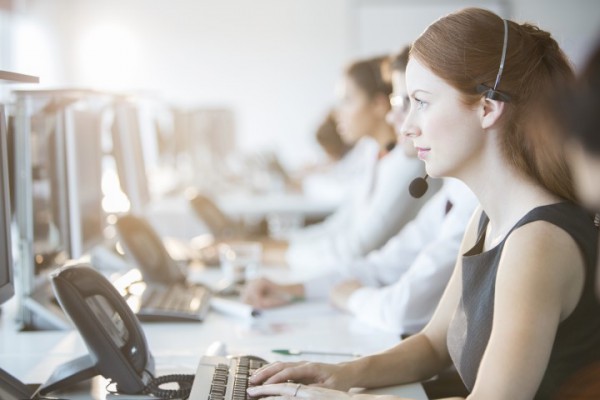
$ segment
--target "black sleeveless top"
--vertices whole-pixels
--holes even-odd
[[[564,380],[571,374],[587,364],[600,359],[600,304],[595,296],[594,287],[595,282],[598,233],[591,216],[575,205],[565,202],[535,208],[528,213],[514,226],[501,243],[488,251],[483,252],[486,228],[489,221],[488,217],[483,213],[479,226],[478,239],[474,247],[462,256],[462,297],[448,329],[447,344],[450,355],[461,377],[469,391],[473,389],[480,363],[490,337],[494,313],[494,303],[495,285],[498,266],[507,237],[516,229],[530,222],[541,220],[549,222],[561,228],[571,235],[578,245],[584,258],[586,275],[582,295],[572,314],[559,324],[548,365],[534,400],[549,400]],[[526,360],[516,360],[516,362],[526,362]]]

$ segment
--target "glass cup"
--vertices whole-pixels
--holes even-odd
[[[232,242],[234,243],[220,244],[218,247],[220,264],[224,280],[233,284],[243,284],[248,280],[256,277],[262,260],[262,245],[258,242]]]
[[[289,239],[290,234],[304,226],[304,218],[301,214],[295,213],[272,213],[267,215],[267,221],[269,236],[273,239],[285,240]]]

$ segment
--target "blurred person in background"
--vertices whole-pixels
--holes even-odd
[[[414,178],[426,174],[420,161],[406,156],[403,146],[396,146],[398,141],[394,128],[385,120],[390,108],[389,96],[392,91],[391,85],[383,76],[385,56],[352,62],[345,70],[342,81],[340,103],[336,111],[337,128],[344,142],[351,145],[364,147],[370,160],[368,171],[355,189],[332,215],[322,222],[299,230],[291,234],[288,240],[272,240],[264,242],[264,258],[267,263],[283,265],[312,274],[322,274],[331,269],[333,265],[357,259],[382,246],[408,222],[412,220],[425,201],[434,194],[439,184],[420,199],[414,199],[409,195],[408,186]]]
[[[476,198],[467,186],[455,179],[446,178],[442,187],[422,208],[414,220],[407,224],[379,250],[372,251],[366,257],[338,265],[335,272],[300,283],[279,284],[266,278],[250,281],[242,295],[243,300],[257,308],[268,308],[288,304],[300,298],[314,299],[329,296],[336,307],[348,312],[366,324],[407,337],[423,329],[432,316],[452,273],[466,226],[478,203]],[[408,60],[409,48],[407,47],[391,58],[391,80],[394,90],[390,97],[392,108],[387,118],[399,134],[410,105],[406,88],[405,71]],[[450,369],[423,384],[429,398],[448,395],[465,394],[466,390],[455,370]],[[410,139],[400,138],[408,156],[416,158],[416,150]]]
[[[564,140],[564,144],[567,150],[567,157],[572,170],[576,189],[584,205],[591,211],[596,213],[596,223],[598,227],[600,207],[600,36],[596,42],[586,63],[574,84],[558,94],[555,100],[556,111],[553,115],[558,118],[549,120],[558,123],[559,140]],[[571,379],[564,384],[559,393],[555,396],[555,400],[577,400],[596,399],[600,398],[600,361],[572,373]],[[600,262],[598,262],[595,273],[596,291],[596,296],[600,298]]]
[[[368,142],[350,143],[345,142],[338,131],[334,108],[327,113],[317,128],[314,137],[322,152],[314,161],[291,173],[292,181],[291,188],[309,198],[322,200],[332,204],[339,205],[357,187],[358,183],[362,181],[370,163],[370,154]]]

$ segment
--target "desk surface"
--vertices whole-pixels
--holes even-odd
[[[240,191],[236,193],[230,193],[218,196],[215,200],[222,211],[233,218],[249,222],[255,222],[272,214],[291,214],[300,216],[308,220],[313,219],[322,219],[334,212],[339,204],[325,200],[313,199],[297,194],[286,193],[254,194]],[[145,214],[163,237],[173,237],[188,240],[200,234],[208,232],[208,228],[202,223],[194,212],[185,196],[181,194],[155,200],[148,204]]]
[[[286,213],[298,214],[308,218],[324,218],[336,210],[339,204],[333,201],[308,197],[298,193],[286,193],[252,194],[240,192],[217,196],[216,200],[221,208],[230,215],[242,216],[246,215],[263,217],[269,214]]]
[[[349,353],[368,354],[386,349],[398,342],[397,335],[373,329],[358,322],[354,319],[333,309],[329,304],[320,302],[302,302],[287,307],[266,311],[258,318],[242,318],[211,312],[203,323],[147,323],[143,325],[151,351],[155,357],[158,376],[173,373],[194,374],[200,357],[214,341],[224,342],[230,355],[250,354],[260,356],[270,361],[283,360],[304,360],[330,362],[346,361],[349,357],[331,356],[287,356],[275,354],[270,350],[284,348]],[[84,344],[77,331],[16,332],[11,313],[14,305],[10,301],[4,308],[1,322],[0,353],[0,367],[26,383],[39,383],[45,381],[57,366],[87,352]],[[68,399],[106,399],[106,380],[97,377],[92,383],[91,390],[85,387],[83,392],[69,393]],[[421,386],[416,384],[378,390],[378,393],[396,394],[415,399],[427,399]]]

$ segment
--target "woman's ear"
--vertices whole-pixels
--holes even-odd
[[[505,102],[497,100],[492,100],[484,97],[480,100],[481,102],[481,113],[480,117],[482,128],[487,129],[493,126],[499,119],[502,115],[504,110]]]

